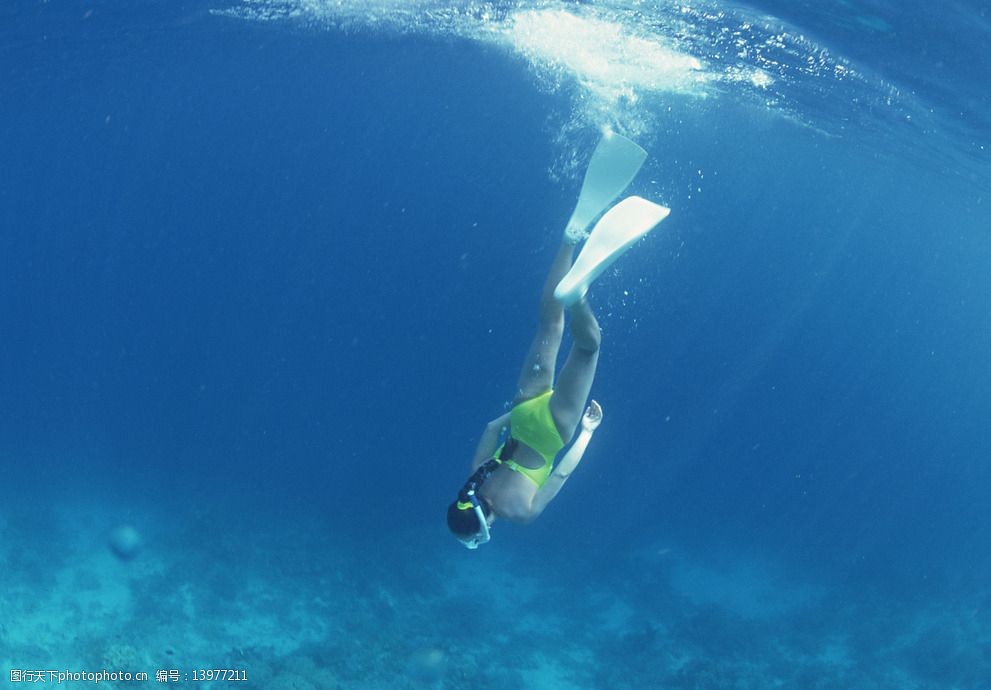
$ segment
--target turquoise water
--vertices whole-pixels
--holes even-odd
[[[991,254],[988,12],[979,3],[558,3],[337,2],[310,0],[124,4],[108,2],[19,4],[0,11],[0,219],[0,410],[0,672],[121,672],[177,675],[183,685],[276,688],[988,688],[991,677],[991,569],[987,411],[991,406]],[[606,413],[581,466],[545,514],[528,526],[496,522],[491,543],[471,553],[450,537],[443,522],[485,423],[505,411],[536,320],[539,291],[596,141],[607,127],[639,142],[650,157],[628,191],[671,207],[671,216],[595,285],[589,297],[604,331],[594,395]],[[199,669],[234,669],[247,681],[195,680]]]

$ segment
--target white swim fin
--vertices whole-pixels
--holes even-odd
[[[578,302],[586,293],[591,283],[619,258],[623,253],[670,214],[670,209],[636,196],[632,196],[623,200],[607,212],[594,227],[570,270],[555,288],[555,298],[566,307]]]
[[[585,176],[577,204],[566,227],[565,237],[575,244],[585,238],[587,228],[625,189],[633,179],[645,161],[647,154],[645,150],[632,141],[618,134],[607,132],[600,141],[592,155]]]

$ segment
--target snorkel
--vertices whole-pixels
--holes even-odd
[[[496,458],[492,458],[480,466],[469,478],[459,492],[456,506],[458,513],[462,511],[473,511],[478,521],[479,527],[476,533],[467,537],[463,536],[452,528],[455,535],[466,548],[475,549],[480,545],[489,542],[491,537],[489,526],[482,504],[476,493],[477,490],[499,465],[500,461]],[[449,527],[451,525],[449,514]]]
[[[480,524],[480,529],[478,533],[469,540],[461,540],[466,547],[473,550],[478,548],[479,545],[486,543],[490,540],[490,531],[487,519],[476,495],[474,490],[470,490],[467,494],[472,508]]]

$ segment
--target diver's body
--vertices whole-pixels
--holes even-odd
[[[667,216],[670,210],[634,195],[609,208],[637,173],[647,153],[629,139],[607,132],[593,153],[579,199],[549,271],[542,293],[538,327],[521,370],[511,411],[487,424],[472,460],[472,473],[448,509],[447,522],[453,534],[471,549],[490,540],[489,526],[498,517],[525,523],[535,518],[554,499],[579,463],[603,412],[595,401],[585,408],[597,367],[601,337],[599,325],[585,297],[589,285],[623,253]],[[571,350],[556,378],[556,363],[565,328],[566,311],[572,338]],[[576,245],[584,240],[584,246],[575,260]],[[596,224],[590,233],[585,232],[594,220]]]
[[[566,236],[554,259],[543,290],[537,331],[523,364],[511,410],[488,423],[480,439],[471,464],[472,473],[455,502],[448,507],[448,527],[465,546],[472,549],[489,540],[489,528],[497,518],[526,523],[537,517],[557,495],[580,461],[593,433],[603,418],[601,407],[594,401],[585,409],[597,366],[601,336],[597,321],[584,295],[567,307],[573,344],[555,382],[556,362],[564,332],[566,309],[554,295],[555,289],[571,267],[575,249],[574,241]],[[555,463],[557,456],[570,442],[567,452]],[[576,439],[575,432],[580,423],[582,428]]]
[[[575,247],[565,240],[559,249],[549,272],[542,295],[538,327],[519,376],[513,407],[551,391],[547,404],[556,430],[564,445],[571,441],[582,417],[597,366],[601,336],[597,321],[585,298],[569,308],[572,348],[555,384],[555,366],[565,327],[565,310],[554,297],[554,290],[571,266]],[[538,516],[563,486],[573,468],[564,468],[559,464],[543,482],[535,481],[530,475],[505,465],[498,468],[479,489],[479,494],[496,516],[520,522],[527,522]],[[488,423],[472,460],[472,472],[496,453],[500,433],[510,422],[511,412]],[[545,457],[524,442],[518,442],[513,450],[512,461],[521,468],[536,470],[546,465]],[[596,420],[601,419],[601,410],[596,403]]]

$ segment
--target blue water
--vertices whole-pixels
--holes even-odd
[[[991,279],[991,13],[979,2],[487,3],[267,0],[17,3],[0,10],[0,609],[0,670],[179,671],[185,685],[212,688],[230,683],[193,680],[193,669],[240,668],[257,688],[991,688]],[[544,515],[528,526],[496,522],[491,543],[470,553],[448,535],[444,520],[486,421],[504,413],[536,321],[539,289],[579,190],[584,166],[604,126],[636,139],[651,156],[629,191],[671,207],[670,217],[594,286],[590,297],[604,331],[594,395],[606,415],[579,469]],[[140,547],[122,559],[107,544],[121,525],[140,534]]]

